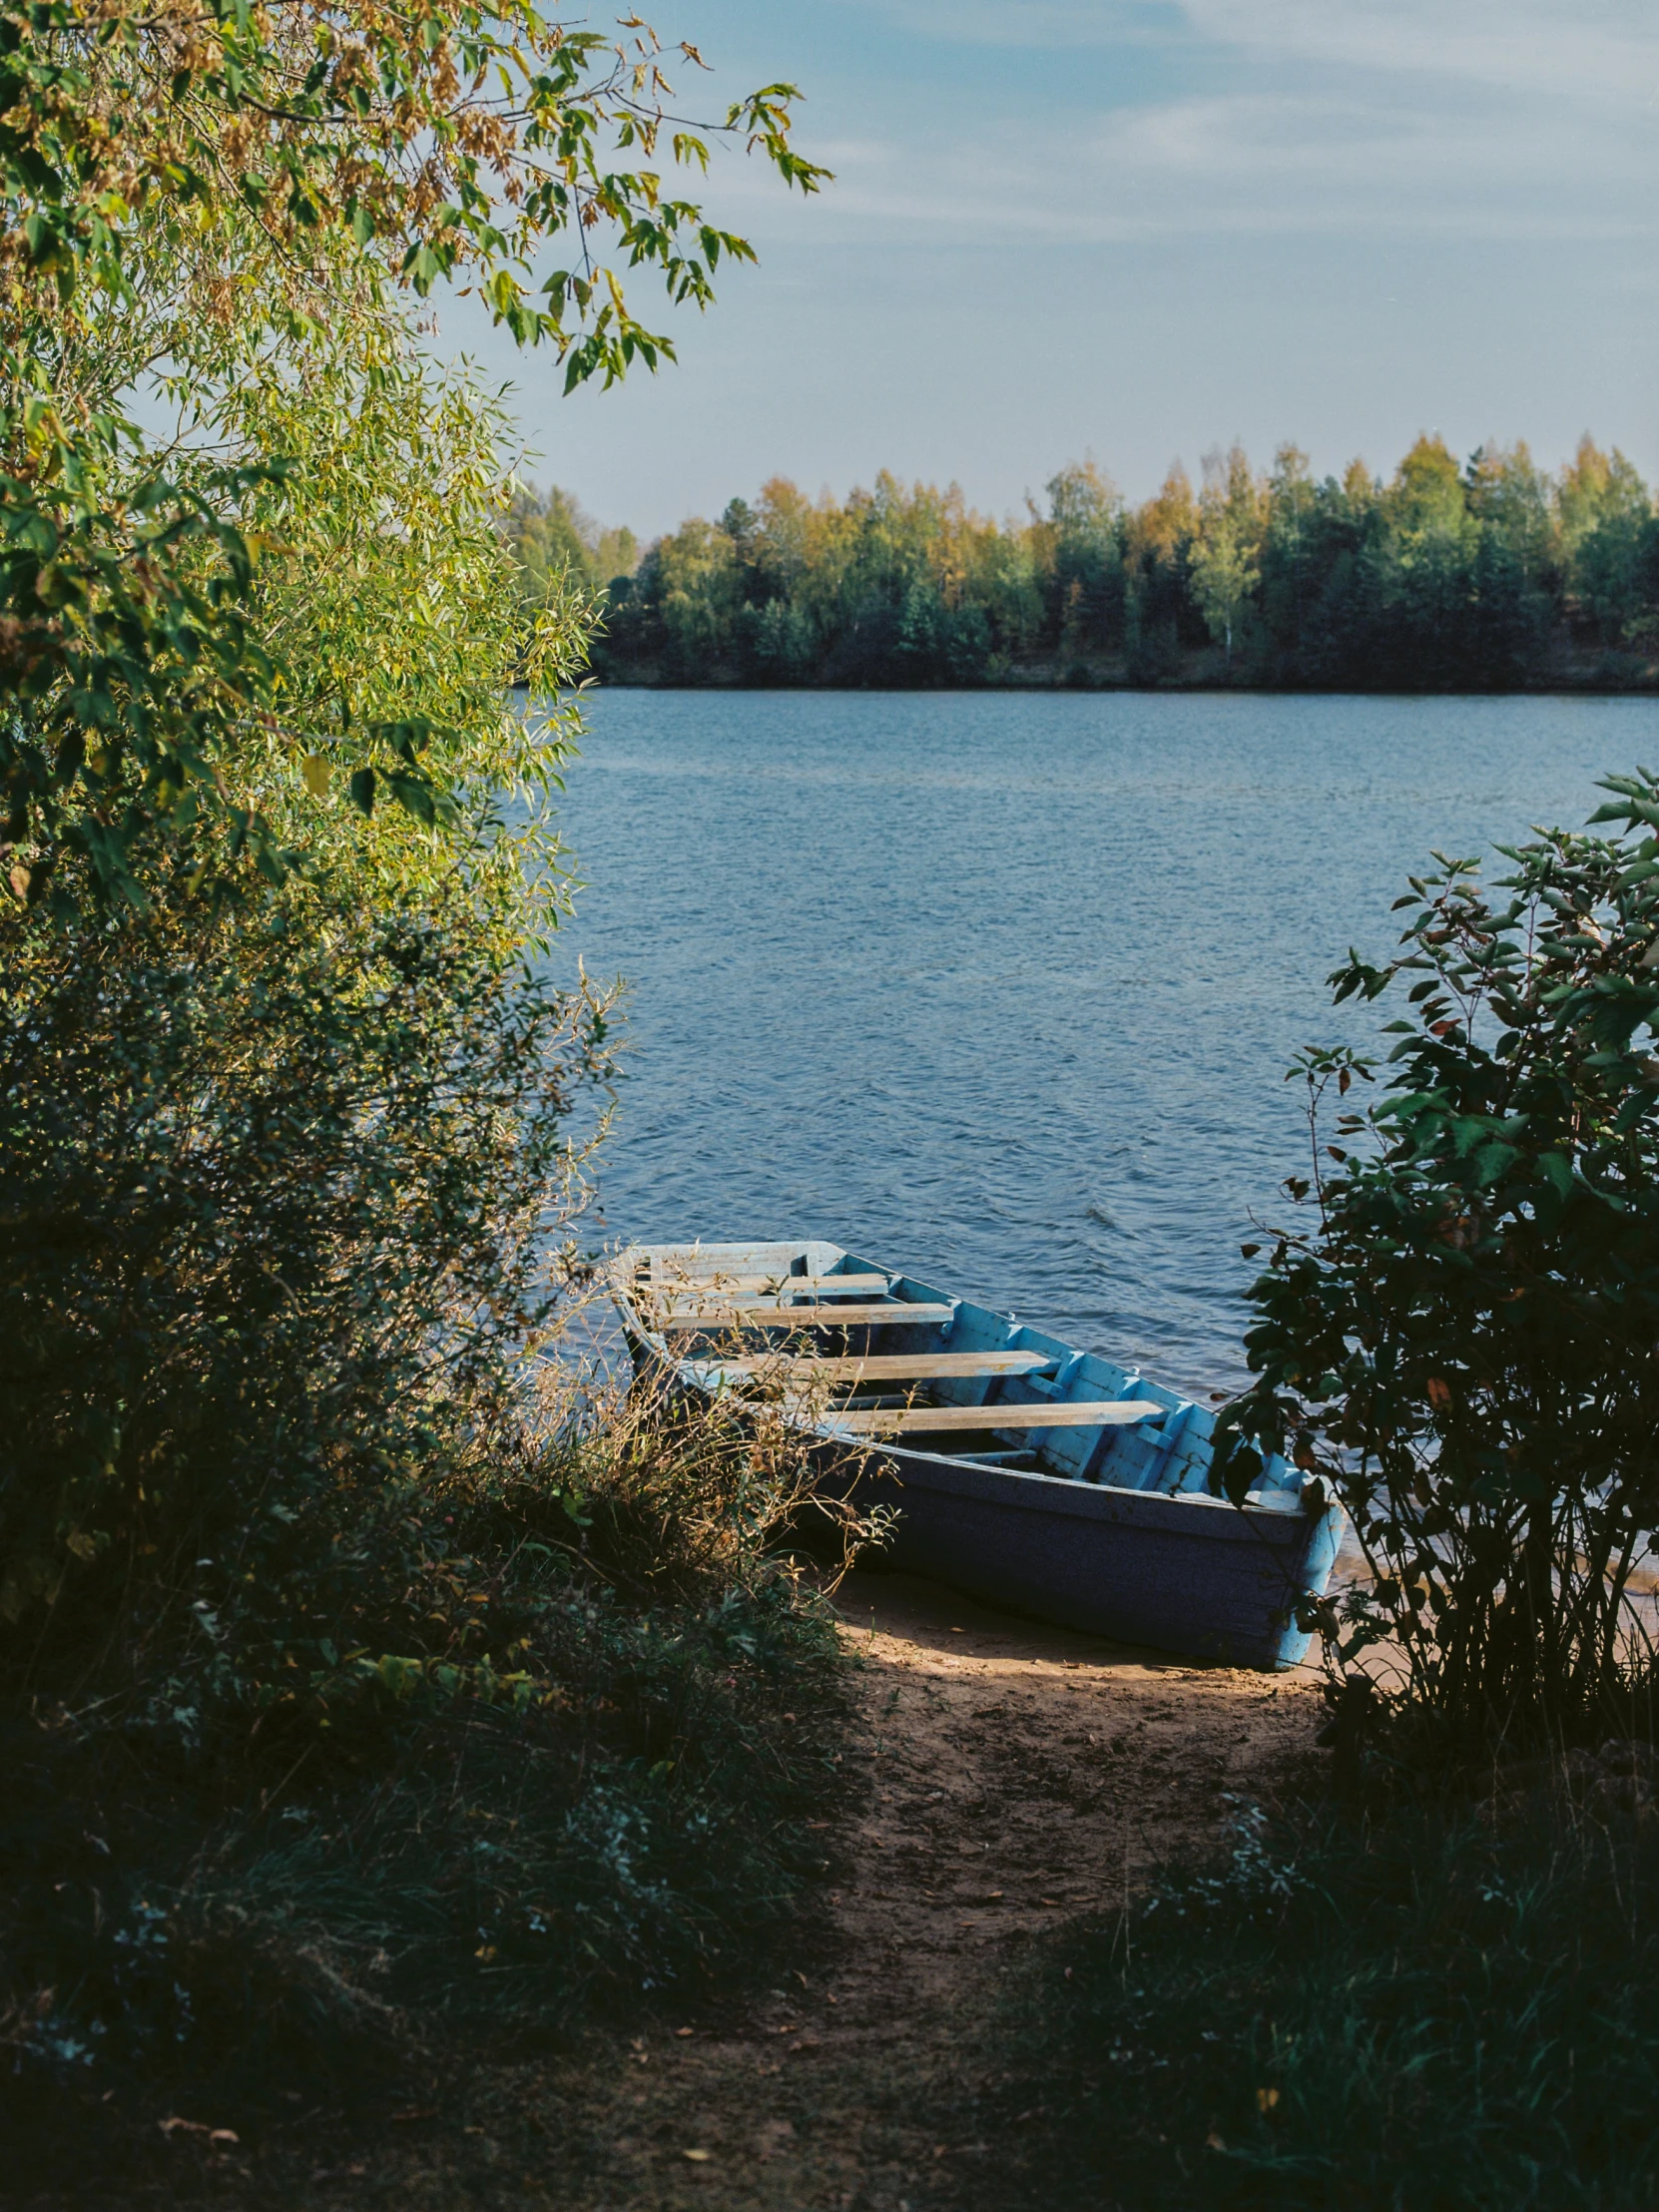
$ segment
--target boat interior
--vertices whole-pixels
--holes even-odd
[[[1009,1317],[945,1293],[824,1242],[637,1247],[620,1256],[614,1277],[619,1305],[655,1356],[700,1389],[785,1401],[794,1416],[826,1436],[891,1453],[911,1452],[1108,1486],[1208,1497],[1213,1417],[1208,1409],[1097,1354],[1080,1352]],[[1301,1475],[1276,1458],[1265,1466],[1252,1502],[1295,1510]]]

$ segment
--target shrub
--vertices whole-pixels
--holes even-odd
[[[1344,1657],[1387,1636],[1403,1658],[1413,1699],[1467,1753],[1501,1738],[1585,1733],[1616,1703],[1641,1639],[1630,1592],[1659,1513],[1659,786],[1647,773],[1605,785],[1616,797],[1593,819],[1623,824],[1620,834],[1552,832],[1504,852],[1513,869],[1488,894],[1472,860],[1452,859],[1410,885],[1402,954],[1382,968],[1352,958],[1332,979],[1338,1000],[1410,985],[1385,1088],[1359,1108],[1374,1067],[1345,1049],[1305,1056],[1315,1150],[1312,1174],[1286,1186],[1314,1222],[1280,1237],[1249,1296],[1259,1315],[1246,1346],[1258,1382],[1224,1417],[1236,1440],[1222,1478],[1239,1493],[1263,1449],[1287,1448],[1346,1503],[1376,1581],[1350,1601]]]
[[[510,1416],[515,1358],[545,1312],[543,1248],[575,1158],[567,1120],[577,1091],[604,1073],[604,1007],[528,974],[459,882],[422,910],[360,910],[349,885],[293,886],[255,905],[214,905],[177,894],[93,931],[14,921],[0,999],[0,1381],[7,1443],[0,1461],[0,1681],[40,1684],[88,1666],[112,1632],[123,1642],[209,1652],[226,1609],[249,1580],[281,1575],[346,1498],[479,1446]]]
[[[807,1821],[836,1790],[835,1729],[842,1693],[831,1621],[772,1546],[801,1482],[790,1431],[775,1417],[737,1426],[721,1410],[632,1409],[553,1373],[538,1434],[526,1427],[516,1457],[480,1455],[445,1474],[340,1491],[328,1523],[294,1531],[287,1571],[215,1590],[223,1667],[204,1668],[176,1651],[114,1652],[108,1677],[143,1694],[7,1701],[3,1722],[10,1788],[0,1823],[0,2045],[8,2046],[13,2118],[60,2158],[63,2117],[49,2088],[96,2107],[110,2085],[213,2099],[216,2112],[253,2113],[295,2081],[335,2092],[441,2054],[447,2066],[525,2035],[566,2032],[600,2013],[686,1999],[754,1967],[823,1867]]]

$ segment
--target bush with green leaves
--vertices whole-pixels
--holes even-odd
[[[498,941],[494,916],[459,877],[421,911],[361,905],[359,885],[296,884],[252,907],[160,885],[148,912],[69,932],[44,915],[10,932],[0,1000],[0,1396],[7,1434],[0,1460],[0,1631],[22,1629],[32,1677],[110,1631],[152,1647],[170,1619],[208,1659],[223,1601],[224,1547],[234,1547],[237,1578],[272,1573],[300,1521],[333,1515],[352,1491],[485,1446],[515,1405],[517,1363],[548,1308],[546,1242],[557,1241],[579,1142],[568,1121],[577,1091],[605,1073],[605,1009],[597,997],[559,989]]]
[[[1233,1442],[1220,1475],[1240,1495],[1262,1450],[1284,1449],[1344,1501],[1375,1579],[1352,1596],[1336,1651],[1345,1659],[1385,1638],[1403,1659],[1411,1695],[1465,1748],[1584,1732],[1616,1705],[1647,1648],[1634,1591],[1659,1519],[1659,781],[1645,772],[1606,780],[1611,797],[1584,832],[1553,830],[1501,852],[1509,870],[1487,889],[1472,859],[1450,859],[1410,884],[1401,953],[1382,967],[1354,956],[1332,977],[1338,1001],[1405,993],[1386,1076],[1349,1048],[1310,1052],[1303,1061],[1314,1146],[1312,1171],[1287,1187],[1311,1222],[1278,1237],[1249,1297],[1257,1313],[1246,1347],[1259,1381],[1224,1414]]]
[[[572,1158],[574,1093],[605,1074],[604,1007],[575,977],[559,988],[536,963],[565,904],[565,870],[548,815],[573,718],[523,713],[509,689],[525,643],[498,523],[509,493],[502,412],[466,369],[434,364],[407,318],[336,250],[311,249],[307,282],[337,281],[340,311],[324,321],[289,298],[275,342],[272,299],[215,279],[226,257],[260,248],[259,224],[221,206],[183,238],[157,208],[125,238],[135,310],[73,349],[74,375],[96,400],[165,370],[181,418],[173,466],[205,499],[216,470],[241,470],[237,524],[256,555],[237,614],[280,681],[284,715],[242,733],[240,767],[281,866],[253,832],[215,862],[191,827],[197,800],[179,785],[155,821],[92,782],[77,788],[119,846],[126,897],[73,837],[53,854],[54,895],[0,905],[0,1620],[41,1645],[36,1674],[120,1593],[118,1620],[207,1600],[174,1574],[216,1528],[275,1527],[379,1469],[390,1479],[491,1433],[519,1389],[515,1368],[546,1304],[545,1247],[560,1242]],[[552,685],[579,657],[582,613],[574,597],[542,611],[531,662]],[[364,729],[429,735],[347,775]]]

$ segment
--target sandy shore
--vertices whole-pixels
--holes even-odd
[[[1041,1933],[1086,1910],[1109,1908],[1159,1867],[1214,1845],[1226,1832],[1230,1793],[1262,1803],[1308,1779],[1321,1704],[1310,1674],[1276,1678],[1192,1665],[1007,1617],[905,1576],[856,1574],[839,1591],[844,1636],[859,1665],[851,1824],[824,1841],[832,1868],[831,1927],[760,2000],[717,2017],[689,2016],[573,2073],[525,2068],[478,2117],[479,2153],[512,2170],[513,2201],[603,2212],[676,2212],[684,2206],[739,2212],[906,2212],[996,2199],[971,2116],[999,1974]],[[406,2202],[467,2202],[460,2174],[404,2170]]]

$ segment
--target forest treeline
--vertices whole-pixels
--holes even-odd
[[[1046,486],[1046,507],[1000,523],[970,510],[957,487],[905,486],[883,471],[871,489],[814,499],[780,476],[712,521],[696,516],[642,551],[627,531],[600,532],[566,491],[520,494],[509,525],[529,603],[540,604],[553,578],[574,575],[602,605],[603,628],[590,650],[595,673],[612,682],[687,685],[916,686],[1022,684],[1226,684],[1273,688],[1432,690],[1647,686],[1659,681],[1659,524],[1653,494],[1629,459],[1586,438],[1558,474],[1540,469],[1524,444],[1480,447],[1461,465],[1438,436],[1421,436],[1385,481],[1357,459],[1342,477],[1315,478],[1302,451],[1286,445],[1262,474],[1240,447],[1208,456],[1197,489],[1178,463],[1153,498],[1131,507],[1092,461],[1066,466]]]

